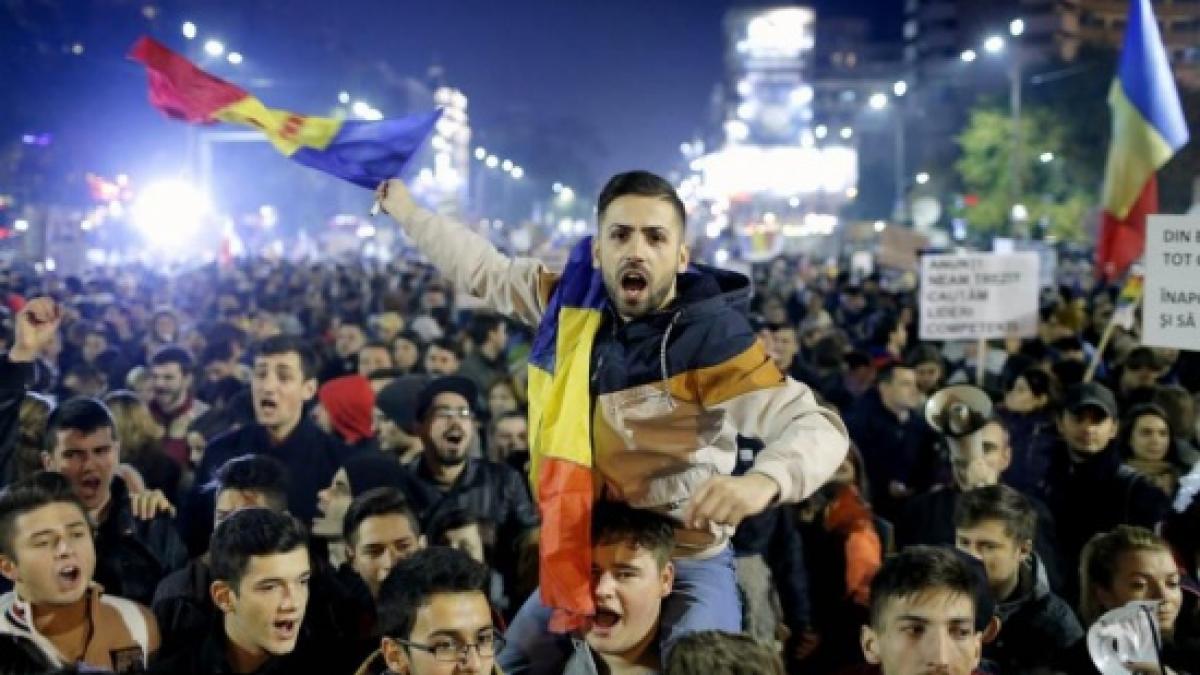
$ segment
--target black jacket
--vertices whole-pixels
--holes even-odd
[[[962,492],[955,487],[944,487],[912,498],[906,505],[903,516],[897,523],[897,548],[902,548],[912,545],[954,546],[956,542],[954,522],[954,511]],[[1062,576],[1056,544],[1057,538],[1055,521],[1047,506],[1035,497],[1026,495],[1037,514],[1034,549],[1043,566],[1052,589],[1061,589]]]
[[[1069,605],[1051,592],[1044,568],[1036,556],[1031,556],[1030,563],[1021,565],[1018,586],[1011,597],[998,604],[995,614],[1001,619],[1001,628],[996,640],[984,646],[984,658],[995,663],[1004,675],[1018,675],[1055,662],[1084,634],[1077,618]]]
[[[404,483],[400,487],[409,499],[422,522],[424,531],[442,513],[458,508],[489,518],[497,527],[497,541],[515,545],[521,534],[539,524],[539,517],[523,478],[508,465],[480,459],[469,458],[465,469],[455,484],[444,493],[431,476],[422,456],[407,464]]]
[[[150,520],[139,520],[132,512],[128,491],[122,479],[114,476],[111,488],[111,506],[106,519],[97,527],[95,580],[104,587],[106,593],[128,599],[144,605],[151,604],[157,584],[170,573],[183,567],[188,561],[187,551],[171,517],[162,514]]]
[[[235,673],[227,658],[227,644],[222,620],[216,617],[203,631],[189,635],[180,649],[171,654],[160,652],[150,664],[149,672],[164,675],[231,675]],[[253,675],[281,675],[305,672],[316,672],[305,667],[308,663],[300,652],[294,652],[286,656],[269,658]]]
[[[185,506],[186,541],[193,556],[207,551],[214,509],[214,494],[207,488],[217,470],[230,459],[253,454],[265,454],[281,461],[288,470],[288,511],[305,523],[310,523],[316,514],[317,493],[331,484],[334,473],[353,452],[336,439],[326,434],[305,417],[282,443],[274,445],[265,427],[254,423],[215,438],[208,446],[195,475],[194,484]]]
[[[894,519],[899,515],[902,503],[890,495],[889,484],[894,481],[902,482],[913,491],[919,492],[931,486],[936,454],[933,448],[934,438],[928,426],[917,412],[911,412],[905,422],[883,404],[879,391],[876,387],[863,395],[844,418],[850,435],[863,457],[871,490],[870,500],[874,510],[882,516]]]
[[[1163,491],[1138,474],[1122,464],[1114,444],[1096,455],[1077,461],[1061,439],[1052,454],[1042,498],[1053,515],[1057,526],[1059,559],[1062,563],[1065,583],[1063,597],[1077,597],[1079,587],[1078,572],[1081,551],[1087,540],[1097,533],[1110,531],[1119,524],[1135,525],[1153,529],[1166,516],[1170,507],[1170,499]]]
[[[35,366],[31,363],[14,363],[9,360],[7,354],[1,354],[0,359],[0,487],[8,484],[14,478],[15,468],[14,454],[19,436],[19,416],[21,404],[26,392],[28,383],[35,377]]]
[[[195,636],[202,634],[218,616],[210,594],[212,580],[211,569],[205,560],[198,558],[192,560],[183,568],[172,573],[162,580],[155,591],[151,607],[157,621],[162,638],[158,654],[160,659],[166,659],[181,651],[186,651],[195,640]]]

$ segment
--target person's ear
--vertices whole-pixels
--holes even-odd
[[[999,636],[1002,626],[1002,621],[998,616],[993,616],[990,620],[982,633],[980,634],[982,638],[982,644],[991,644]]]
[[[661,589],[661,597],[666,598],[672,591],[676,572],[673,562],[668,561],[662,570],[660,575]]]
[[[683,273],[687,271],[690,260],[690,252],[686,243],[681,243],[679,251],[679,257],[677,269],[677,273]]]
[[[597,236],[593,237],[592,244],[592,264],[594,268],[599,269],[600,267],[600,255],[599,232]]]
[[[879,665],[881,662],[879,639],[874,630],[869,625],[864,625],[861,630],[860,637],[860,643],[866,662],[873,665]]]
[[[410,666],[406,652],[397,642],[392,639],[384,636],[381,641],[381,651],[386,667],[390,673],[395,673],[399,675],[405,675],[409,672]]]
[[[428,547],[426,535],[423,534],[418,536],[417,541],[417,550],[423,550]]]
[[[210,595],[214,604],[222,613],[227,614],[232,612],[236,603],[236,594],[234,590],[226,581],[220,580],[214,580],[210,586]]]
[[[42,468],[47,471],[52,471],[54,470],[52,454],[44,451],[40,453],[42,464]]]
[[[0,574],[14,584],[20,581],[20,576],[16,560],[6,555],[0,554]]]
[[[302,393],[305,401],[309,401],[316,395],[318,387],[318,382],[316,378],[306,379],[303,385]]]

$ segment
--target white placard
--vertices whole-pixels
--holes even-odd
[[[1146,240],[1142,344],[1149,346],[1175,348],[1187,350],[1200,350],[1200,218],[1194,215],[1180,216],[1153,215],[1148,218]]]
[[[987,339],[1000,339],[1011,336],[1031,337],[1037,334],[1039,298],[1038,255],[1030,252],[1000,254],[975,253],[927,255],[922,257],[918,309],[920,313],[920,339],[939,341]]]

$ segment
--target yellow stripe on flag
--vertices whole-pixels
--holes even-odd
[[[1105,210],[1122,220],[1126,218],[1150,177],[1170,159],[1173,153],[1167,141],[1146,119],[1127,97],[1119,80],[1115,80],[1110,90],[1109,103],[1113,116],[1113,137],[1109,148],[1108,163],[1102,201]]]
[[[271,143],[284,155],[290,156],[302,147],[308,147],[318,150],[327,148],[341,128],[341,121],[329,118],[305,116],[283,110],[267,108],[261,101],[251,95],[216,112],[214,117],[223,121],[253,126],[263,132]]]

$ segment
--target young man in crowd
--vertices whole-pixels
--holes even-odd
[[[357,360],[359,351],[364,347],[367,341],[366,334],[362,326],[353,322],[343,322],[337,328],[335,333],[334,354],[320,374],[320,381],[324,382],[329,380],[358,372]]]
[[[308,606],[311,569],[305,529],[294,517],[262,508],[248,508],[232,513],[215,531],[209,553],[213,579],[209,592],[221,616],[204,633],[192,636],[188,644],[174,654],[155,663],[151,671],[166,674],[253,673],[259,675],[271,673],[318,672],[317,663],[296,652],[301,626]]]
[[[374,341],[366,343],[358,353],[357,366],[357,373],[365,377],[369,377],[375,372],[393,368],[394,364],[390,348],[386,342]]]
[[[47,424],[42,455],[44,469],[61,473],[66,477],[97,528],[96,537],[97,560],[96,579],[107,591],[146,605],[150,605],[156,585],[170,573],[185,566],[188,556],[171,513],[165,512],[150,514],[136,512],[126,483],[116,472],[120,455],[115,423],[109,410],[98,400],[87,398],[75,398],[60,404],[52,413]]]
[[[452,376],[458,374],[463,357],[461,349],[451,340],[447,338],[437,338],[429,343],[426,351],[424,364],[426,373],[432,376]]]
[[[489,425],[489,455],[493,461],[505,463],[522,475],[528,475],[530,456],[528,437],[528,419],[526,414],[519,412],[507,412],[493,419]]]
[[[659,494],[686,536],[687,575],[706,579],[709,590],[702,598],[680,598],[671,635],[705,629],[740,628],[738,599],[728,539],[738,522],[776,502],[795,503],[820,487],[842,461],[848,446],[844,429],[835,415],[819,407],[809,389],[779,373],[738,307],[749,301],[750,282],[743,276],[692,264],[685,241],[686,212],[672,184],[643,170],[615,175],[602,190],[597,204],[598,236],[574,249],[564,274],[553,274],[534,258],[509,259],[463,225],[420,209],[401,180],[390,180],[378,188],[383,210],[395,218],[415,244],[460,290],[475,295],[504,316],[538,327],[537,384],[532,407],[553,409],[560,405],[545,377],[561,378],[571,397],[595,401],[595,415],[558,427],[558,417],[536,417],[546,427],[533,434],[551,444],[541,433],[556,427],[557,447],[533,448],[534,452],[567,453],[581,449],[590,455],[590,471],[572,469],[568,461],[553,464],[572,485],[561,494],[587,500],[593,485],[605,485],[612,499],[642,501],[633,495]],[[543,577],[565,579],[565,583],[532,597],[510,627],[510,633],[529,637],[503,666],[511,673],[534,661],[555,609],[559,628],[583,624],[594,608],[586,591],[587,569],[572,563],[587,545],[587,510],[559,510],[551,493],[541,492],[543,512],[554,515],[555,532],[541,546]],[[592,322],[579,330],[591,351],[569,368],[554,339],[563,323],[586,316]],[[764,439],[765,447],[748,474],[732,478],[736,434]],[[673,436],[651,432],[661,427],[684,430]],[[559,665],[542,661],[538,667],[552,669]]]
[[[509,371],[505,352],[508,340],[507,326],[502,316],[489,312],[475,312],[468,326],[468,335],[474,347],[471,353],[464,358],[458,370],[458,374],[472,380],[479,391],[486,391],[491,383],[507,376]]]
[[[1170,501],[1166,494],[1147,479],[1124,466],[1114,440],[1118,430],[1119,411],[1115,398],[1109,389],[1097,383],[1073,385],[1067,391],[1056,420],[1060,440],[1052,451],[1041,497],[1050,509],[1057,526],[1058,552],[1065,578],[1063,597],[1077,597],[1079,557],[1084,545],[1094,533],[1110,531],[1119,524],[1135,525],[1153,529],[1168,513]]]
[[[45,471],[11,485],[0,494],[0,573],[14,584],[14,590],[0,597],[0,634],[30,640],[54,668],[79,663],[100,670],[119,672],[142,672],[160,644],[155,617],[145,608],[128,600],[108,594],[92,582],[97,558],[89,516],[65,477]]]
[[[511,582],[516,572],[512,563],[540,521],[522,477],[507,465],[470,457],[469,452],[475,432],[474,416],[477,393],[473,383],[464,377],[442,377],[432,381],[419,395],[415,413],[420,421],[424,450],[422,456],[410,463],[402,488],[423,522],[430,523],[442,512],[457,508],[486,515],[496,523],[498,541],[505,543],[496,560],[510,563],[500,570]]]
[[[186,438],[190,425],[208,410],[209,406],[195,398],[193,394],[193,376],[194,362],[190,354],[182,347],[168,346],[160,349],[151,357],[150,368],[154,397],[149,406],[156,422],[164,429],[162,451],[184,468],[189,464],[189,451]]]
[[[1071,607],[1052,592],[1045,569],[1032,550],[1038,517],[1030,501],[1012,488],[1000,484],[968,490],[959,498],[954,515],[958,549],[978,558],[985,568],[1001,629],[995,641],[984,646],[984,657],[1006,674],[1027,673],[1052,663],[1083,636],[1083,631]]]
[[[462,552],[450,548],[434,547],[419,552],[393,569],[380,589],[379,604],[381,644],[380,653],[389,672],[405,675],[496,674],[495,657],[504,644],[504,638],[494,623],[486,592],[488,570]]]
[[[885,562],[871,584],[869,624],[862,627],[861,644],[866,661],[874,667],[863,671],[886,675],[923,675],[927,673],[946,675],[971,675],[980,664],[982,649],[982,634],[976,628],[975,574],[966,562],[950,550],[914,545]]]
[[[45,348],[58,340],[58,332],[62,319],[63,309],[50,298],[41,297],[30,300],[14,318],[13,339],[9,350],[0,356],[0,486],[8,483],[14,476],[17,467],[14,458],[20,434],[20,411],[29,385],[37,378],[40,367],[38,363],[39,355]]]
[[[213,576],[207,553],[190,561],[186,566],[164,578],[155,591],[152,606],[164,636],[161,652],[163,657],[170,657],[187,644],[197,632],[205,630],[217,612],[209,591]],[[286,468],[276,459],[262,455],[251,455],[232,459],[219,469],[210,488],[215,491],[214,527],[218,526],[232,514],[244,508],[264,508],[285,514],[287,505],[287,489]]]
[[[377,598],[381,585],[388,574],[398,563],[411,557],[417,552],[425,548],[425,540],[418,521],[404,494],[396,488],[381,487],[366,491],[352,501],[344,517],[343,532],[347,548],[348,566],[365,584],[373,598]]]
[[[660,652],[659,631],[663,600],[672,592],[675,580],[675,567],[670,558],[675,545],[673,523],[662,516],[617,503],[601,502],[593,513],[592,591],[597,611],[590,627],[583,633],[583,642],[575,641],[575,650],[565,670],[565,675],[589,675],[599,672],[630,675],[661,672],[664,654]],[[704,592],[697,587],[684,592]]]
[[[920,477],[916,475],[919,459],[917,441],[924,436],[926,425],[917,412],[920,396],[913,369],[904,364],[890,363],[879,370],[875,387],[862,396],[846,416],[846,422],[850,435],[863,456],[872,491],[871,504],[883,516],[894,519],[901,511],[909,496],[920,490]]]
[[[402,464],[407,464],[420,456],[424,449],[415,412],[417,398],[422,390],[428,385],[430,378],[425,375],[403,375],[379,391],[376,397],[376,427],[381,451],[396,455]]]
[[[321,431],[304,413],[304,406],[317,392],[316,368],[313,354],[300,339],[290,336],[277,336],[261,342],[255,351],[251,389],[255,423],[217,437],[207,447],[195,476],[195,484],[187,506],[187,545],[194,556],[205,550],[211,529],[212,495],[201,490],[212,478],[216,470],[232,458],[253,454],[264,454],[280,460],[288,470],[288,512],[309,523],[316,514],[317,492],[328,486],[348,452],[338,440]]]

